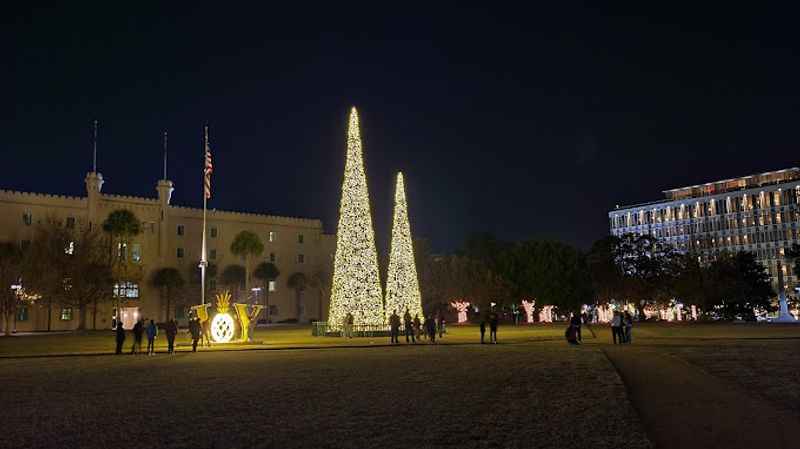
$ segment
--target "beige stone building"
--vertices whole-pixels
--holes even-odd
[[[173,267],[179,270],[187,282],[201,257],[202,209],[171,205],[172,181],[158,180],[155,189],[158,197],[148,198],[109,194],[104,192],[104,180],[100,173],[89,172],[85,179],[86,197],[78,197],[0,190],[0,240],[14,242],[24,247],[34,238],[36,226],[50,219],[55,219],[69,227],[99,227],[110,213],[119,209],[131,210],[142,223],[142,233],[133,239],[127,251],[131,262],[140,267],[138,279],[118,283],[113,294],[120,300],[104,303],[98,309],[96,324],[97,329],[111,328],[117,302],[126,329],[139,317],[161,321],[167,317],[166,305],[158,288],[151,285],[152,274],[162,267]],[[271,321],[326,319],[328,296],[310,286],[300,293],[288,287],[288,280],[293,273],[302,273],[309,279],[316,275],[330,277],[336,237],[324,234],[321,220],[224,211],[207,209],[207,242],[209,263],[217,265],[219,274],[230,264],[244,265],[243,261],[231,253],[230,246],[237,233],[247,229],[259,236],[265,248],[260,258],[251,262],[251,270],[262,261],[273,262],[282,273],[270,287],[269,297]],[[58,305],[51,306],[49,315],[43,298],[33,305],[21,307],[16,315],[16,331],[47,330],[49,321],[51,330],[70,330],[78,327],[78,311]],[[181,305],[170,312],[180,320],[185,318],[185,308]],[[217,287],[217,280],[211,277],[208,282],[212,294]],[[252,291],[260,303],[264,302],[264,291]],[[252,277],[251,287],[259,287],[259,281]],[[92,326],[92,319],[87,319],[87,328]],[[214,298],[207,293],[207,301]],[[244,298],[234,298],[242,303]]]

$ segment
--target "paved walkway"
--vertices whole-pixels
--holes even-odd
[[[658,449],[702,448],[747,449],[757,448],[772,449],[800,447],[800,419],[792,414],[774,407],[762,399],[707,373],[683,360],[663,353],[652,347],[625,346],[607,346],[603,349],[622,377],[634,406],[638,411],[648,435]]]

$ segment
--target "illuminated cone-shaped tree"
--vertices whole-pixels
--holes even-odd
[[[329,323],[336,326],[341,325],[349,312],[353,315],[355,324],[383,325],[384,321],[382,294],[379,276],[377,257],[362,151],[357,110],[353,108],[350,116],[347,143],[347,152],[339,219],[329,314]]]
[[[390,315],[395,311],[402,317],[407,309],[413,318],[416,314],[423,318],[423,312],[414,255],[412,239],[409,222],[403,177],[402,173],[398,173],[397,178],[391,243],[386,290],[386,308],[387,322]]]

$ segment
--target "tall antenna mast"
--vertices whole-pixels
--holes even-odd
[[[98,126],[98,120],[94,119],[93,136],[93,172],[97,173],[97,148]]]
[[[167,162],[168,140],[168,134],[166,130],[165,129],[163,136],[163,147],[164,151],[163,170],[163,180],[167,180]]]

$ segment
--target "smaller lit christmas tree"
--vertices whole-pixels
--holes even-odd
[[[398,173],[396,185],[394,214],[386,290],[386,305],[385,310],[388,323],[389,316],[395,311],[402,317],[407,309],[412,317],[416,315],[423,316],[420,292],[414,255],[412,235],[411,235],[403,177],[402,173]]]

